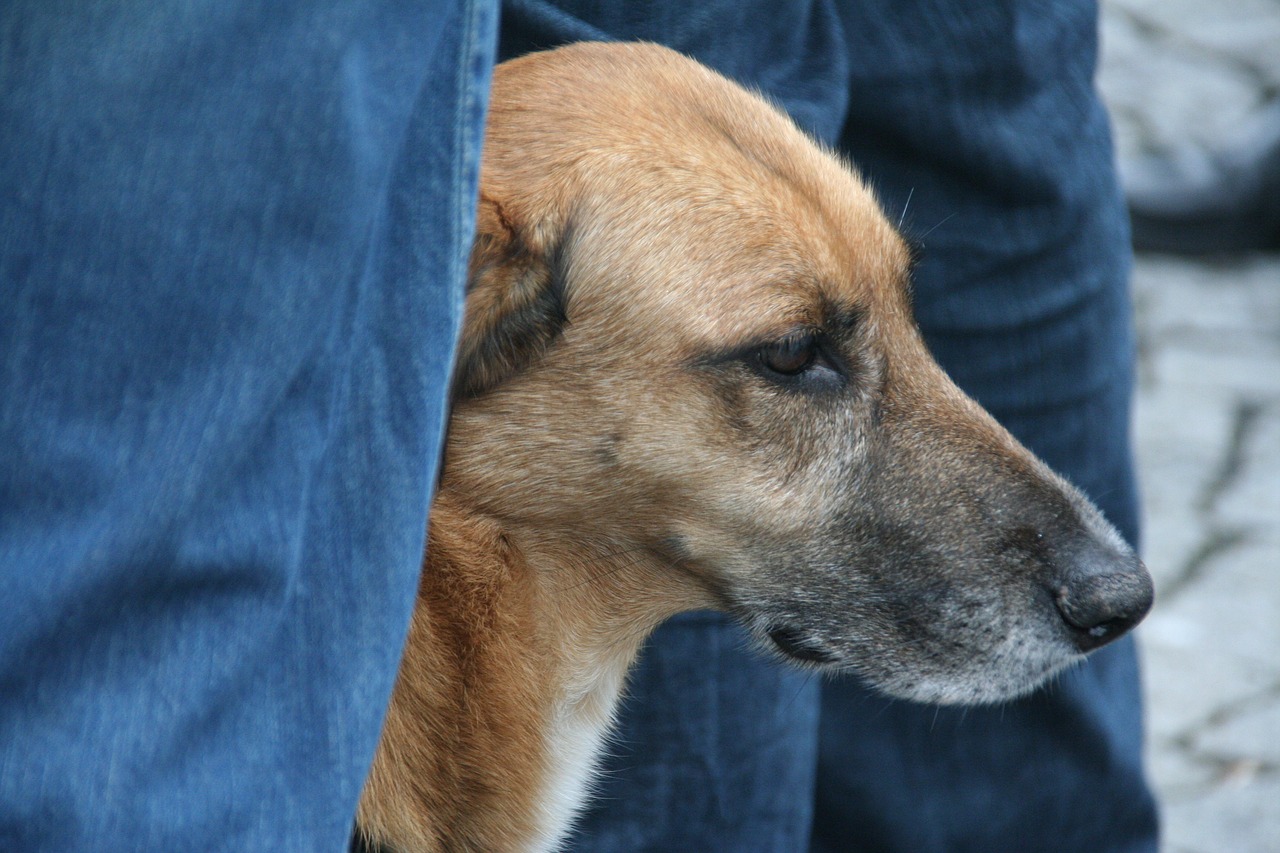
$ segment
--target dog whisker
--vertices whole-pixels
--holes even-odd
[[[817,673],[815,670],[808,670],[802,682],[788,703],[786,707],[788,711],[792,708],[801,695],[808,687]]]
[[[588,576],[585,580],[569,585],[557,587],[556,592],[566,592],[590,585],[623,571],[631,568],[643,562],[643,558],[637,558],[624,563]],[[624,554],[630,552],[620,552]]]
[[[642,641],[655,630],[656,626],[646,623],[644,623],[632,629],[620,634],[605,647],[610,650],[614,650],[634,643],[638,639]]]
[[[896,227],[901,230],[909,208],[909,205],[914,193],[914,187],[912,187],[909,192]]]
[[[923,234],[916,238],[918,242],[923,243],[924,239],[958,214],[952,212]]]

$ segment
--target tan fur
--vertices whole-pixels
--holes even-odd
[[[856,671],[894,695],[937,701],[989,701],[1015,696],[1078,657],[1081,645],[1056,612],[1074,562],[1112,561],[1132,576],[1134,611],[1142,602],[1140,566],[1088,502],[1050,472],[952,384],[930,358],[913,323],[906,293],[909,253],[857,176],[802,135],[777,109],[695,63],[653,45],[578,45],[505,63],[495,74],[455,401],[419,595],[402,669],[357,819],[366,837],[405,852],[552,850],[567,825],[639,644],[662,619],[686,609],[721,607],[793,659]],[[795,382],[760,365],[770,345],[798,333],[821,341],[824,363]]]
[[[606,542],[559,544],[526,530],[513,537],[492,519],[454,506],[444,489],[433,504],[427,556],[402,667],[357,821],[369,837],[393,843],[399,850],[498,851],[548,848],[564,827],[550,824],[540,802],[550,764],[544,736],[555,717],[570,708],[609,721],[623,674],[648,632],[662,619],[689,606],[688,596],[666,596],[656,568]],[[586,686],[611,666],[616,675],[615,689],[597,697]]]
[[[533,617],[538,605],[529,568],[491,521],[454,510],[445,499],[434,506],[428,551],[400,678],[361,812],[361,823],[416,849],[515,850],[534,830],[530,818],[542,761],[538,742],[551,699],[539,662],[548,656],[546,631]]]

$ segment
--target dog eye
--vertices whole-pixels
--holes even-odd
[[[811,335],[788,337],[760,349],[757,353],[757,358],[761,366],[773,373],[789,377],[801,374],[813,367],[819,358],[817,342]]]

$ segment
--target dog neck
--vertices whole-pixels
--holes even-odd
[[[689,591],[680,589],[656,553],[585,536],[570,541],[467,511],[443,493],[433,506],[427,555],[407,644],[408,650],[392,699],[382,739],[360,807],[359,826],[370,838],[410,850],[479,849],[501,851],[554,849],[584,798],[630,666],[645,638],[661,620],[690,606]]]
[[[658,554],[646,548],[586,537],[571,542],[561,533],[550,537],[535,529],[508,528],[509,541],[516,542],[533,574],[539,595],[538,621],[544,628],[554,667],[552,695],[545,730],[545,773],[540,800],[543,839],[534,849],[552,849],[587,797],[593,772],[612,724],[628,671],[647,637],[661,621],[691,607],[691,592]]]

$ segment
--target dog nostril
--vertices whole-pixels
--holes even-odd
[[[1092,651],[1116,639],[1139,622],[1149,610],[1153,601],[1153,590],[1150,577],[1141,563],[1134,560],[1135,565],[1132,570],[1106,574],[1083,575],[1059,586],[1055,592],[1055,604],[1062,619],[1072,630],[1073,640],[1082,652]]]

